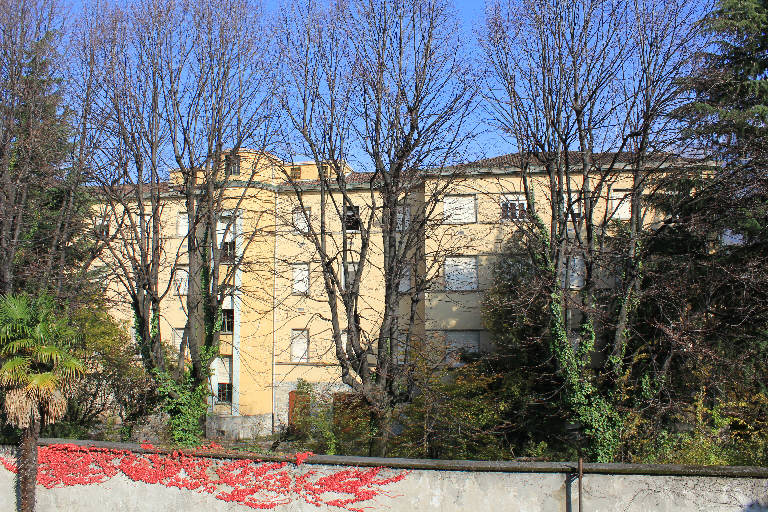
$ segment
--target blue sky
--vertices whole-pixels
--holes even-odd
[[[482,112],[479,108],[475,116],[475,122],[478,128],[478,134],[467,148],[465,160],[472,160],[509,153],[513,150],[512,146],[497,133],[484,123]],[[472,49],[479,52],[476,31],[483,20],[485,5],[485,0],[452,0],[455,10],[461,21],[464,42]],[[68,19],[73,19],[78,15],[82,5],[89,0],[61,0],[68,14]],[[266,11],[272,13],[287,0],[260,0]],[[109,1],[120,2],[123,0],[106,0]]]

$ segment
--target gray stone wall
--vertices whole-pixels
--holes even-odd
[[[355,506],[374,511],[482,511],[573,512],[577,510],[578,484],[569,473],[569,464],[484,463],[415,461],[391,460],[396,468],[384,469],[380,477],[397,475],[409,466],[413,468],[403,480],[383,487],[383,494]],[[758,468],[734,469],[700,468],[699,473],[722,476],[696,476],[696,467],[633,466],[587,465],[583,481],[583,509],[589,512],[714,511],[753,512],[766,510],[763,506],[768,504],[768,469]],[[115,512],[202,510],[213,512],[249,511],[244,505],[223,502],[208,494],[135,482],[119,474],[98,485],[64,487],[52,489],[38,488],[38,511]],[[313,471],[319,474],[329,474],[347,467],[344,462],[366,466],[378,465],[384,461],[337,457],[317,457],[318,464],[312,463],[291,467],[294,473]],[[0,511],[15,510],[15,475],[0,466]],[[298,499],[273,510],[303,512],[341,509],[333,507],[318,507]],[[633,468],[638,472],[654,472],[662,474],[632,474]],[[329,464],[330,459],[340,464]],[[616,474],[606,473],[615,469]],[[687,474],[669,475],[674,472]]]

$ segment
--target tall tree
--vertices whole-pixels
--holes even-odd
[[[272,163],[265,151],[272,142],[271,112],[273,72],[264,18],[258,4],[243,0],[212,0],[204,2],[161,2],[146,0],[91,13],[97,27],[93,41],[104,68],[99,83],[99,111],[110,143],[104,145],[96,175],[107,220],[113,227],[107,238],[109,255],[105,260],[128,295],[137,321],[137,332],[146,367],[164,370],[167,366],[158,323],[161,307],[184,263],[189,281],[184,305],[188,318],[179,352],[176,378],[181,379],[187,353],[191,361],[194,386],[206,384],[211,356],[215,356],[218,340],[217,327],[222,301],[234,294],[235,274],[242,268],[243,257],[257,232],[243,230],[243,218],[260,213],[247,211],[245,199],[260,170]],[[184,203],[180,210],[186,214],[184,241],[179,247],[170,247],[161,222],[162,214],[172,202]],[[224,240],[237,235],[238,257],[223,263]],[[257,155],[254,165],[237,165],[240,150],[247,148]]]
[[[658,198],[655,207],[670,214],[652,244],[648,245],[649,258],[645,282],[647,301],[641,305],[648,325],[643,335],[663,340],[673,355],[669,392],[658,408],[660,414],[683,416],[692,395],[699,396],[707,407],[722,407],[723,415],[733,418],[731,428],[743,430],[743,440],[767,435],[759,426],[766,413],[763,398],[766,392],[765,360],[768,355],[767,285],[768,237],[768,179],[765,170],[768,159],[768,83],[764,74],[768,68],[766,24],[768,20],[768,3],[760,1],[722,1],[703,21],[713,43],[702,53],[701,64],[683,83],[694,97],[675,113],[685,125],[684,133],[700,154],[706,155],[709,165],[686,179],[662,183],[666,193]],[[733,368],[739,368],[740,379],[732,379]]]
[[[425,260],[424,235],[453,175],[447,170],[441,180],[427,181],[428,172],[462,161],[468,135],[467,126],[476,90],[469,61],[464,56],[451,6],[442,0],[393,2],[372,0],[352,5],[311,1],[291,4],[284,13],[280,39],[284,55],[285,86],[281,96],[288,127],[298,136],[290,139],[292,153],[310,155],[319,170],[320,206],[319,219],[305,219],[320,266],[330,316],[332,347],[341,368],[341,379],[371,407],[373,423],[378,434],[370,452],[384,455],[394,406],[410,399],[415,389],[406,365],[398,364],[398,357],[423,344],[415,327],[429,282],[425,268],[415,266]],[[364,275],[370,275],[372,269],[382,276],[384,294],[381,314],[369,328],[361,322],[359,289]],[[368,173],[361,176],[367,197],[362,205],[351,191],[358,185],[348,180],[349,163]],[[298,204],[303,212],[302,184],[285,175],[295,190]],[[408,288],[400,284],[411,276],[415,279]],[[437,253],[429,258],[437,265]]]
[[[3,211],[0,221],[0,289],[4,294],[25,289],[37,292],[49,290],[57,295],[77,299],[77,286],[84,283],[84,271],[92,259],[87,243],[74,241],[82,234],[89,199],[82,188],[83,168],[74,148],[79,146],[79,132],[72,130],[70,110],[65,103],[67,90],[63,81],[66,69],[56,46],[56,39],[63,37],[61,16],[56,1],[41,0],[32,2],[5,2],[0,8],[0,51],[2,55],[0,71],[0,207]]]
[[[511,139],[518,152],[505,163],[521,173],[528,221],[519,223],[520,239],[531,262],[545,278],[531,282],[548,310],[546,325],[538,334],[541,343],[547,343],[563,384],[561,395],[567,416],[584,430],[592,458],[611,461],[618,446],[622,423],[620,404],[636,359],[647,347],[632,347],[630,339],[641,277],[643,228],[651,219],[645,196],[652,192],[654,175],[672,172],[679,163],[670,152],[675,142],[674,123],[668,115],[682,101],[684,93],[677,80],[691,67],[698,36],[696,2],[681,2],[581,0],[569,3],[537,0],[500,2],[489,6],[482,42],[490,72],[486,90],[492,119]],[[509,303],[495,306],[514,315],[515,297],[508,297]],[[631,174],[630,182],[616,185],[619,176]],[[628,209],[627,222],[614,222]],[[614,285],[607,285],[612,276],[620,276]]]

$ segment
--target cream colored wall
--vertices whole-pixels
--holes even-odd
[[[490,172],[485,174],[451,177],[434,178],[427,183],[427,197],[444,188],[446,178],[454,181],[447,189],[448,195],[470,195],[475,197],[477,217],[476,222],[464,224],[443,223],[443,201],[438,201],[434,222],[430,224],[425,240],[428,272],[434,286],[425,295],[426,317],[425,328],[428,333],[434,333],[439,337],[447,330],[484,330],[481,307],[483,293],[492,285],[492,270],[496,256],[511,233],[518,228],[518,222],[501,220],[501,199],[506,194],[524,193],[522,177],[516,174]],[[442,265],[446,256],[476,256],[478,260],[478,286],[476,290],[466,291],[446,291]],[[542,174],[531,176],[530,185],[537,205],[536,212],[547,226],[551,220],[550,196],[548,178]],[[621,173],[605,181],[612,189],[631,189],[632,178],[630,173]],[[613,205],[609,204],[607,186],[595,208],[595,218],[599,219],[608,211],[612,213]],[[574,192],[581,189],[581,181],[575,180],[570,184]],[[481,343],[487,340],[487,335],[481,331]],[[651,222],[654,217],[649,213],[645,222]]]
[[[276,162],[275,158],[256,152],[241,152],[241,180],[229,186],[223,209],[239,209],[242,221],[237,239],[238,252],[244,251],[243,263],[236,283],[239,308],[239,333],[221,336],[221,355],[235,354],[239,360],[239,415],[286,415],[288,393],[299,378],[338,390],[342,389],[330,329],[330,313],[314,244],[293,227],[292,214],[298,203],[295,192],[284,183],[286,173],[297,164]],[[521,177],[505,173],[453,178],[447,193],[474,195],[478,222],[466,224],[447,224],[443,222],[442,201],[438,201],[433,216],[428,222],[423,242],[426,257],[417,270],[432,280],[432,287],[423,297],[414,331],[415,339],[428,339],[434,334],[441,336],[446,330],[475,330],[484,334],[480,305],[482,294],[492,283],[491,271],[495,256],[516,226],[514,222],[501,222],[500,198],[502,194],[522,192]],[[384,284],[380,223],[373,227],[366,268],[360,286],[359,309],[363,331],[376,335],[383,310]],[[177,233],[177,215],[186,208],[178,195],[168,194],[164,199],[162,215],[164,251],[160,285],[168,285],[174,263],[186,263],[185,242]],[[471,291],[445,291],[441,263],[450,255],[477,256],[479,287]],[[160,330],[164,339],[173,343],[173,328],[184,328],[186,301],[171,290],[163,302]],[[309,333],[309,363],[292,363],[290,355],[291,331],[295,329],[307,329]],[[292,295],[291,263],[310,263],[310,289],[307,295]],[[547,181],[543,175],[533,180],[539,213],[546,224],[549,219]],[[329,251],[341,252],[341,221],[338,215],[329,215]],[[320,193],[309,184],[302,196],[306,207],[311,208],[313,225],[317,226],[320,209]],[[361,206],[361,219],[367,219],[371,200],[369,189],[352,187],[349,192],[354,204]],[[445,183],[445,177],[427,180],[423,197],[417,197],[415,201],[429,200]],[[317,179],[317,167],[311,163],[301,163],[301,181]],[[624,175],[615,180],[614,188],[630,188],[631,177]],[[117,301],[115,315],[130,318],[130,309]],[[360,249],[360,234],[348,234],[353,252]],[[245,190],[241,184],[252,172],[257,181]],[[401,314],[407,315],[408,298],[401,302]],[[119,297],[119,288],[112,284],[110,289]],[[606,208],[604,201],[597,208]]]

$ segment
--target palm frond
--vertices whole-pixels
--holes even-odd
[[[26,388],[32,392],[36,392],[42,396],[52,393],[56,389],[60,382],[59,376],[51,372],[45,372],[41,373],[37,373],[29,375],[29,379],[27,382]]]
[[[21,337],[23,338],[16,338],[11,341],[6,342],[0,349],[0,355],[5,356],[9,356],[15,354],[19,354],[31,351],[35,347],[36,343],[33,338]]]
[[[61,348],[54,345],[35,345],[32,352],[32,358],[37,361],[47,364],[57,365],[65,355]]]
[[[29,358],[20,356],[16,356],[6,360],[0,367],[0,385],[7,386],[12,386],[25,385],[29,377],[29,373],[31,362]]]
[[[19,428],[27,428],[31,423],[33,419],[39,419],[39,411],[38,402],[35,397],[29,394],[26,388],[17,388],[9,390],[6,394],[3,407],[9,423]]]

